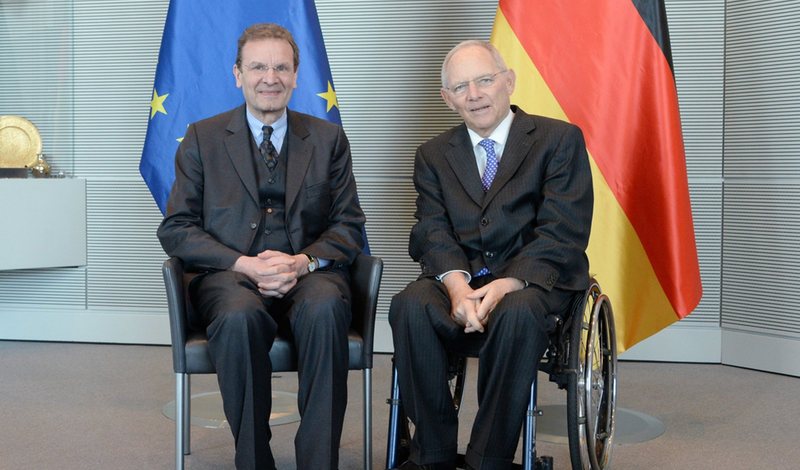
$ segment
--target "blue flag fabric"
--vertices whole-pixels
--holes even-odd
[[[189,124],[230,109],[245,102],[241,90],[236,87],[233,71],[239,35],[251,24],[263,22],[279,23],[290,31],[299,47],[300,59],[297,87],[288,106],[292,109],[342,124],[317,12],[313,0],[171,0],[163,34],[149,116],[149,122],[140,165],[140,172],[162,213],[166,210],[167,199],[174,180],[174,159],[177,148]]]

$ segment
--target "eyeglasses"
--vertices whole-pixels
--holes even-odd
[[[489,75],[485,75],[468,81],[458,83],[448,88],[444,88],[454,95],[459,96],[464,94],[468,91],[470,83],[474,83],[477,87],[482,89],[491,87],[496,81],[498,75],[509,71],[506,69]]]
[[[292,72],[292,68],[287,64],[280,64],[271,66],[266,64],[258,63],[252,63],[247,65],[243,65],[244,68],[251,72],[261,75],[266,75],[271,68],[277,75],[284,75],[288,74]]]

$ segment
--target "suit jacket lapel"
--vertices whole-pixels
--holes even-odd
[[[465,191],[474,202],[479,205],[483,203],[484,193],[481,183],[470,139],[465,125],[462,124],[455,132],[453,137],[449,142],[451,146],[445,153],[445,157]]]
[[[313,145],[305,140],[310,134],[307,128],[295,113],[288,110],[288,130],[286,136],[286,144],[288,144],[287,159],[286,195],[285,200],[286,214],[289,214],[292,207],[303,183],[305,175],[312,159],[314,150]]]
[[[234,112],[226,130],[230,133],[224,140],[226,150],[234,168],[247,191],[258,206],[259,202],[258,185],[252,160],[251,149],[251,134],[248,127],[245,115],[245,108],[243,105]]]
[[[525,113],[519,109],[515,109],[515,116],[510,129],[509,134],[495,178],[483,201],[484,206],[488,205],[497,194],[511,179],[517,171],[519,167],[529,154],[536,140],[533,134],[535,127],[533,120]]]

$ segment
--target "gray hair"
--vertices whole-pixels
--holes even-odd
[[[495,63],[500,70],[506,70],[507,68],[505,61],[496,47],[487,41],[477,40],[465,40],[456,45],[449,51],[444,60],[442,65],[441,74],[442,87],[447,88],[446,68],[455,53],[464,48],[473,46],[482,47],[490,53]]]

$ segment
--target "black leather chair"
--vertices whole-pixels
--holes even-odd
[[[209,355],[206,332],[190,330],[188,319],[191,307],[186,294],[188,284],[194,274],[185,273],[180,258],[171,258],[163,263],[163,275],[166,287],[172,343],[173,364],[176,380],[176,469],[182,470],[184,466],[184,456],[190,454],[190,375],[216,373]],[[363,370],[364,418],[364,469],[371,469],[372,453],[371,426],[371,401],[372,379],[371,375],[376,308],[383,267],[382,259],[363,254],[358,256],[351,269],[352,279],[351,283],[353,302],[352,322],[349,337],[349,370]],[[291,341],[278,337],[270,350],[273,372],[297,371],[297,356]]]

